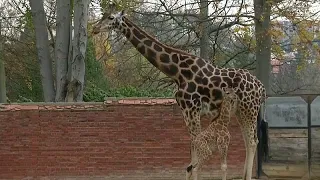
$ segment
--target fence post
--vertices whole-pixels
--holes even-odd
[[[311,164],[312,158],[312,132],[311,115],[311,104],[313,101],[317,96],[318,95],[308,95],[307,99],[308,105],[308,175],[310,179],[311,175],[311,170],[312,162]]]
[[[311,135],[312,137],[311,133],[312,129],[311,126],[312,128],[311,121],[311,104],[313,101],[317,96],[318,95],[307,95],[307,98],[305,95],[304,98],[307,102],[307,111],[308,111],[307,115],[308,129],[308,176],[310,179],[311,173],[311,168],[312,162],[311,164],[312,156],[312,140]]]
[[[308,121],[308,175],[310,178],[311,172],[311,107],[312,99],[309,95],[307,99],[308,105],[307,109],[308,111],[308,115],[307,119]]]

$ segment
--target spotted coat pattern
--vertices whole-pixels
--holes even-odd
[[[186,176],[188,180],[190,179],[192,174],[197,173],[201,168],[203,164],[207,160],[208,160],[211,155],[218,149],[220,156],[221,160],[222,180],[226,180],[227,166],[227,153],[230,141],[230,134],[228,128],[230,121],[231,116],[234,115],[235,111],[237,108],[237,104],[239,99],[234,90],[230,88],[225,91],[224,92],[223,100],[221,104],[221,109],[220,114],[216,120],[212,121],[208,127],[199,134],[196,137],[194,141],[195,149],[195,153],[197,154],[198,160],[195,162],[191,162],[187,169],[188,169]]]
[[[230,88],[237,89],[235,93],[238,96],[239,100],[236,112],[243,135],[247,153],[243,175],[243,179],[251,179],[253,162],[256,146],[258,142],[256,134],[256,126],[257,116],[262,102],[265,97],[265,89],[262,83],[253,75],[248,71],[243,69],[229,68],[220,68],[201,58],[178,49],[173,48],[162,43],[157,40],[127,18],[123,12],[113,13],[110,9],[103,17],[93,28],[93,33],[97,33],[107,31],[114,29],[122,33],[132,44],[148,61],[162,72],[175,81],[178,87],[175,96],[178,104],[182,111],[185,123],[191,136],[191,149],[192,161],[197,161],[197,156],[194,152],[195,146],[193,142],[196,137],[201,131],[200,120],[202,116],[207,116],[214,121],[219,117],[221,110],[223,95],[223,88]]]

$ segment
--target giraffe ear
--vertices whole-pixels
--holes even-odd
[[[125,15],[125,10],[121,10],[120,14],[121,16]]]
[[[110,2],[109,7],[108,5],[108,10],[110,13],[115,11],[116,9],[116,4],[114,2]]]

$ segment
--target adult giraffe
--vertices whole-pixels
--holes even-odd
[[[265,96],[265,89],[262,83],[248,71],[243,69],[227,68],[220,68],[211,64],[210,62],[201,58],[178,49],[173,48],[160,42],[139,27],[127,18],[123,11],[115,12],[115,5],[111,4],[108,10],[93,28],[93,33],[96,34],[103,32],[110,31],[114,29],[122,33],[147,60],[158,69],[176,82],[178,88],[175,94],[176,100],[182,111],[183,116],[191,137],[191,162],[197,162],[197,156],[194,150],[194,139],[201,132],[200,115],[208,115],[213,121],[219,116],[223,95],[223,88],[228,87],[238,89],[236,93],[239,98],[239,102],[236,113],[242,131],[246,149],[246,157],[243,175],[243,179],[247,180],[251,180],[252,174],[253,162],[258,142],[256,130],[257,118],[260,107]],[[193,170],[189,166],[186,171]],[[194,179],[199,179],[195,176]]]

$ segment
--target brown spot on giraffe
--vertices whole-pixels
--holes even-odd
[[[163,51],[163,48],[156,44],[153,45],[153,46],[155,50],[159,52]],[[164,54],[163,52],[162,54]],[[166,53],[166,55],[167,55],[167,54]]]
[[[173,63],[177,63],[175,64],[179,63],[179,59],[177,54],[173,54],[172,57],[172,58]]]
[[[193,74],[190,70],[182,69],[181,70],[181,74],[185,79],[190,80],[193,78]]]
[[[189,59],[185,61],[188,65],[190,65],[194,64],[194,60]]]
[[[166,74],[170,76],[175,76],[178,72],[179,71],[177,66],[173,64],[170,64],[166,66],[161,66],[160,69]]]
[[[191,67],[191,69],[195,75],[197,73],[199,69],[198,66],[194,65]]]
[[[145,47],[143,46],[138,47],[137,49],[141,54],[145,54]]]
[[[137,30],[135,29],[132,30],[132,31],[135,36],[139,39],[143,39],[146,38],[144,35]],[[120,24],[125,24],[123,22]],[[127,26],[122,27],[124,28]]]
[[[180,60],[182,61],[186,60],[190,58],[190,56],[182,55],[180,55]]]
[[[185,62],[180,62],[179,67],[182,68],[189,68],[189,64]]]
[[[152,45],[152,41],[150,40],[145,40],[143,41],[144,45],[145,45],[149,47],[153,46]]]
[[[202,67],[206,65],[208,63],[204,61],[206,60],[204,60],[200,58],[199,57],[196,61],[196,65],[197,63],[198,67]]]
[[[134,46],[138,46],[140,42],[136,37],[133,37],[131,42]]]
[[[162,53],[160,55],[160,61],[163,63],[169,63],[170,61],[170,56],[168,54]]]
[[[195,91],[197,87],[195,83],[194,82],[190,82],[187,84],[187,88],[186,93],[194,94],[192,93],[195,92]]]

